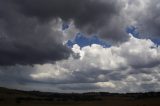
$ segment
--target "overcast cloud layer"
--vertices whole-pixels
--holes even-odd
[[[69,92],[76,91],[76,92],[83,91],[98,91],[121,92],[153,91],[157,91],[160,86],[159,82],[160,58],[160,47],[153,43],[150,39],[159,39],[160,35],[160,0],[81,0],[0,0],[0,85],[20,89],[31,89],[57,91]],[[75,44],[72,48],[68,48],[65,46],[65,42],[73,38],[79,32],[84,33],[87,37],[95,34],[100,38],[104,39],[112,43],[112,47],[105,48],[100,45],[95,44],[81,48],[80,46]],[[126,28],[131,25],[136,27],[140,34],[140,39],[126,33]],[[61,27],[64,22],[70,26],[67,30],[63,31]]]

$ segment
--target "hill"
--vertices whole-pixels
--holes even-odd
[[[96,92],[82,93],[83,94],[75,93],[52,93],[48,92],[30,91],[23,91],[10,89],[4,88],[0,88],[0,106],[160,106],[160,93],[158,92],[138,93],[132,93],[122,94],[114,93],[100,92],[94,93]]]

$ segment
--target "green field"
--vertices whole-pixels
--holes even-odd
[[[48,93],[33,91],[28,92],[26,91],[21,91],[8,89],[4,88],[0,88],[0,106],[160,106],[160,93],[155,93],[153,92],[147,93],[121,94],[103,93],[105,92],[95,93],[89,93],[79,94],[73,93],[69,94],[61,93]]]

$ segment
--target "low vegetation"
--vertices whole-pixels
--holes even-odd
[[[0,106],[160,106],[160,93],[156,92],[140,93],[130,93],[124,94],[112,93],[100,92],[94,93],[96,92],[84,93],[80,94],[76,93],[52,93],[33,91],[25,91],[13,90],[4,88],[0,88]]]

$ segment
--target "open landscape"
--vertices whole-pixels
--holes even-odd
[[[4,88],[0,88],[0,106],[159,106],[160,104],[160,93],[151,92],[145,93],[129,93],[125,94],[111,93],[101,92],[93,93],[95,92],[85,93],[81,93],[83,94],[77,93],[51,93],[35,91],[23,91],[8,89]]]
[[[160,0],[0,0],[0,106],[160,106]]]

